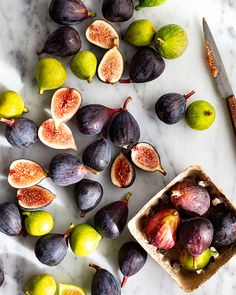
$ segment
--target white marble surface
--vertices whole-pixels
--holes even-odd
[[[165,177],[160,174],[150,174],[138,171],[135,184],[128,190],[134,192],[130,202],[130,218],[161,188],[183,169],[192,164],[200,164],[212,178],[222,188],[232,201],[236,202],[236,172],[235,168],[236,158],[235,139],[232,131],[225,104],[216,92],[204,60],[203,38],[201,31],[201,18],[206,17],[215,35],[232,83],[236,82],[236,68],[235,64],[236,52],[236,4],[234,0],[200,0],[196,1],[182,0],[168,0],[165,5],[158,8],[148,9],[135,13],[133,20],[146,17],[153,21],[157,27],[170,23],[177,23],[186,28],[189,36],[189,47],[184,56],[176,60],[166,62],[166,70],[160,78],[147,84],[137,85],[105,85],[96,79],[92,85],[76,79],[69,70],[66,85],[76,87],[82,92],[85,104],[94,102],[105,104],[112,107],[119,106],[126,96],[132,95],[133,99],[129,106],[129,110],[139,121],[142,134],[141,139],[152,142],[158,149],[164,166],[169,174]],[[8,88],[21,92],[30,111],[26,116],[33,119],[38,123],[49,117],[49,109],[52,92],[47,92],[42,96],[38,96],[35,80],[35,68],[38,58],[35,53],[42,45],[47,34],[58,26],[48,18],[48,0],[0,0],[0,91]],[[0,290],[0,294],[8,295],[23,294],[22,287],[32,274],[47,272],[54,275],[58,282],[79,284],[87,290],[89,295],[91,279],[94,272],[87,265],[91,262],[96,262],[114,273],[118,273],[117,260],[117,251],[122,243],[131,239],[127,229],[116,241],[103,240],[95,254],[90,257],[76,258],[70,250],[65,260],[58,267],[48,268],[39,263],[34,255],[33,249],[36,238],[13,238],[0,234],[0,257],[3,262],[6,275],[5,283]],[[198,99],[208,100],[215,106],[217,114],[215,123],[208,131],[196,132],[190,129],[184,121],[174,126],[168,126],[160,122],[154,114],[154,103],[159,96],[167,92],[185,93],[193,89],[197,92],[188,102]],[[36,160],[47,169],[50,159],[59,152],[46,147],[39,143],[27,150],[20,150],[10,147],[4,137],[4,126],[0,125],[0,134],[1,151],[0,158],[0,201],[14,200],[16,191],[9,187],[6,178],[7,166],[16,158],[23,157]],[[122,293],[126,295],[139,294],[179,295],[183,293],[165,272],[150,257],[143,270],[131,279]],[[54,232],[63,232],[70,222],[82,223],[72,195],[72,188],[60,188],[47,179],[41,183],[57,194],[58,198],[48,209],[55,218]],[[236,265],[234,259],[195,294],[202,295],[225,294],[232,295],[236,293]],[[100,207],[111,201],[120,199],[127,190],[121,190],[112,186],[109,182],[109,169],[96,179],[103,184],[105,193]],[[79,134],[73,119],[69,125],[73,128],[79,152],[93,139]],[[100,9],[102,1],[86,1],[87,6],[97,12],[97,16],[101,18]],[[122,42],[122,51],[127,61],[132,56],[134,49]],[[91,20],[87,20],[76,27],[83,37],[84,31]],[[84,40],[83,49],[92,48],[100,57],[103,51],[91,46]],[[128,22],[115,26],[122,34],[128,26]],[[85,221],[92,222],[94,213],[90,213]],[[68,59],[64,59],[63,63],[68,65]],[[114,154],[119,151],[114,148]]]

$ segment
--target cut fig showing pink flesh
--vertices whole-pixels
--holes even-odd
[[[57,128],[53,119],[49,119],[45,121],[44,121],[39,128],[38,132],[38,136],[41,141],[41,142],[50,147],[56,149],[72,149],[77,150],[72,132],[70,128],[64,123],[61,123]]]
[[[26,188],[22,188],[17,190],[17,197],[18,203],[21,208],[25,210],[31,211],[43,208],[49,205],[56,197],[52,192],[40,186],[31,186],[33,187]]]
[[[51,105],[51,113],[53,118],[55,122],[56,127],[58,127],[61,123],[69,121],[74,115],[77,111],[81,105],[82,101],[82,97],[80,93],[80,92],[73,88],[59,88],[54,94],[52,98]]]
[[[37,184],[41,181],[48,176],[48,175],[41,166],[37,163],[30,160],[23,159],[19,159],[12,162],[9,168],[8,177],[8,181],[11,186],[15,188],[27,188],[33,186]]]
[[[132,147],[131,152],[131,157],[132,161],[136,166],[145,171],[151,172],[160,171],[163,175],[167,175],[165,171],[161,165],[160,157],[158,153],[154,147],[150,144],[145,142],[140,142]]]

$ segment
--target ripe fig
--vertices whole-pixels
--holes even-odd
[[[15,236],[19,235],[22,229],[22,221],[20,212],[16,205],[14,203],[6,202],[1,204],[0,205],[0,232],[10,236]]]
[[[50,6],[49,9],[49,14],[52,19],[57,23],[63,25],[69,25],[76,24],[90,17],[97,15],[93,12],[89,12],[85,5],[84,4],[81,0],[51,0]]]
[[[101,61],[98,67],[98,71],[97,71],[99,79],[103,82],[111,84],[117,83],[120,79],[123,73],[124,68],[124,64],[123,57],[117,46],[114,46],[113,48],[106,52]]]
[[[128,193],[122,201],[116,201],[109,204],[103,207],[98,211],[97,212],[94,217],[94,222],[96,230],[104,237],[112,239],[117,238],[123,231],[125,227],[127,221],[128,215],[128,202],[131,195],[131,193]]]
[[[130,78],[126,80],[120,80],[120,83],[142,83],[151,81],[159,77],[163,72],[165,68],[165,63],[163,58],[159,56],[157,52],[152,48],[148,47],[145,47],[138,50],[131,60],[129,67],[129,76]]]
[[[72,149],[77,150],[72,132],[70,128],[64,123],[61,123],[57,128],[55,122],[53,119],[49,119],[45,121],[44,121],[39,128],[38,132],[38,136],[41,142],[47,146],[48,146],[55,149]]]
[[[131,157],[132,161],[136,166],[145,171],[152,172],[158,171],[165,175],[167,174],[163,168],[162,168],[159,155],[155,148],[149,143],[145,142],[139,142],[131,148]]]
[[[135,170],[132,164],[128,159],[123,153],[120,153],[115,159],[111,167],[111,182],[116,186],[122,188],[126,188],[132,185],[135,179],[136,175]]]
[[[78,31],[72,27],[68,26],[62,26],[64,27],[60,27],[48,36],[45,42],[43,49],[38,51],[38,54],[48,53],[51,54],[58,56],[71,56],[75,54],[80,50],[81,46],[81,41],[80,36]]]
[[[171,201],[174,206],[179,210],[183,211],[191,215],[202,215],[207,212],[210,206],[210,202],[211,202],[209,193],[208,192],[205,188],[201,186],[188,181],[177,182],[172,188],[171,191]]]
[[[103,3],[102,7],[102,11],[104,18],[111,22],[124,22],[128,20],[133,16],[134,10],[134,5],[132,0],[104,0]]]
[[[168,93],[160,97],[157,101],[155,105],[155,111],[157,115],[158,118],[163,122],[167,124],[175,124],[181,120],[182,120],[185,114],[186,110],[186,100],[196,92],[193,91],[186,95],[182,95],[177,93]]]
[[[82,97],[80,93],[80,92],[73,88],[67,88],[61,88],[56,91],[53,96],[51,102],[51,112],[53,120],[54,120],[56,129],[58,128],[58,127],[61,123],[69,121],[74,115],[77,112],[81,105],[82,101]]]
[[[120,285],[115,277],[108,271],[99,267],[99,266],[92,264],[88,265],[96,270],[96,272],[92,280],[91,295],[121,295],[121,292]]]
[[[38,210],[43,208],[49,205],[56,197],[53,193],[46,189],[42,187],[38,186],[34,186],[26,188],[21,188],[17,190],[17,200],[19,205],[23,210],[32,211]]]
[[[86,37],[89,42],[99,47],[106,49],[111,49],[115,46],[119,47],[119,36],[117,32],[113,26],[104,20],[96,20],[90,24],[86,31]]]
[[[45,211],[41,211],[31,212],[26,211],[21,214],[25,216],[24,223],[25,228],[28,233],[33,236],[42,236],[49,233],[52,229],[54,225],[54,220],[51,214]]]
[[[103,188],[101,184],[99,182],[87,179],[82,179],[82,180],[78,182],[75,186],[74,191],[74,196],[76,203],[78,207],[81,211],[81,217],[84,217],[86,213],[96,208],[102,199],[103,195]]]
[[[54,295],[56,294],[57,286],[55,279],[51,275],[44,273],[34,276],[27,282],[24,295]]]
[[[183,246],[187,249],[191,256],[195,258],[204,252],[211,244],[213,237],[214,232],[212,224],[208,219],[201,217],[194,217],[196,218],[191,218],[184,221],[181,226],[180,231],[180,241]]]
[[[49,176],[48,175],[41,166],[37,163],[30,160],[24,159],[20,159],[12,162],[9,168],[8,177],[8,181],[11,186],[15,188],[27,188],[33,186],[37,184],[45,178]]]
[[[170,249],[174,247],[176,242],[176,234],[181,221],[180,217],[177,210],[173,209],[163,209],[157,213],[153,216],[148,219],[145,229],[145,232],[147,236],[148,242],[159,249],[163,249],[165,250]]]
[[[97,140],[89,145],[88,145],[83,153],[82,158],[84,164],[89,167],[99,172],[104,170],[109,164],[111,159],[111,150],[110,145],[107,139],[106,138],[102,138],[98,140]]]
[[[119,267],[121,271],[124,276],[121,286],[122,287],[124,287],[127,281],[128,277],[129,277],[134,275],[142,269],[146,262],[147,258],[147,254],[145,250],[136,242],[130,241],[132,242],[125,243],[119,250],[118,255],[118,259]]]

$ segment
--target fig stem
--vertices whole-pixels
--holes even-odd
[[[213,114],[212,111],[208,110],[205,112],[206,115],[211,116]]]
[[[168,174],[167,173],[162,166],[159,166],[158,171],[164,175],[164,176]]]
[[[4,123],[9,126],[12,126],[14,122],[14,120],[7,119],[3,118],[1,118],[0,121]]]
[[[127,106],[132,99],[133,98],[129,96],[125,101],[123,105],[123,109],[125,109],[126,111],[127,107]]]
[[[193,257],[193,268],[196,269],[197,269],[197,258],[195,257]]]
[[[119,80],[119,83],[128,84],[128,83],[132,83],[133,82],[129,79],[123,79]]]
[[[101,269],[100,267],[94,264],[90,263],[89,266],[93,268],[97,271]]]
[[[82,218],[85,217],[86,213],[85,211],[81,211],[80,217]]]
[[[144,8],[140,5],[137,5],[135,8],[136,11],[139,11]]]
[[[31,212],[25,211],[21,213],[23,214],[22,215],[28,216],[32,213]]]
[[[87,79],[87,81],[89,84],[93,82],[91,81],[93,81],[91,77]]]
[[[187,99],[190,98],[194,93],[195,95],[195,91],[193,89],[191,92],[185,95],[184,96],[185,100],[189,100]]]
[[[159,45],[161,45],[166,42],[162,39],[161,38],[157,38],[157,44]]]
[[[131,191],[130,193],[129,191],[125,196],[123,201],[126,203],[128,203],[130,198],[132,195]]]
[[[75,226],[72,222],[66,231],[64,235],[64,238],[67,239],[71,234]]]
[[[29,111],[29,109],[25,107],[24,107],[23,111],[24,113],[28,113]]]
[[[122,288],[126,285],[128,278],[127,276],[124,276],[121,284],[121,288]]]
[[[41,50],[37,50],[37,55],[40,55],[44,53],[44,49],[39,49]]]

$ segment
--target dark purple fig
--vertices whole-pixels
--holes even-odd
[[[96,270],[96,272],[92,280],[91,295],[121,295],[121,292],[120,285],[115,277],[108,271],[99,267],[98,266],[93,264],[88,265]]]
[[[43,49],[38,52],[38,54],[48,53],[51,54],[58,56],[71,56],[75,54],[80,50],[81,46],[81,41],[80,36],[78,31],[72,27],[68,26],[62,26],[64,27],[59,27],[59,28],[49,35],[45,42]]]
[[[0,264],[0,287],[3,285],[5,277],[4,270],[1,263]]]
[[[125,227],[127,221],[128,215],[128,202],[129,198],[131,195],[131,193],[128,193],[122,201],[116,201],[109,204],[103,207],[98,211],[97,212],[94,217],[94,222],[96,230],[104,237],[112,239],[117,238],[123,231]]]
[[[165,62],[163,58],[159,56],[157,52],[152,48],[148,47],[144,47],[144,48],[139,49],[135,54],[131,60],[129,67],[129,79],[125,80],[120,80],[120,83],[142,83],[151,81],[159,77],[163,72],[165,68]]]
[[[91,180],[87,179],[83,179],[75,185],[74,192],[74,196],[76,203],[78,207],[81,211],[81,217],[84,217],[86,213],[92,210],[99,204],[102,199],[103,195],[103,188],[101,184],[96,181]]]
[[[207,219],[202,217],[196,217],[194,218],[188,219],[183,222],[181,226],[179,235],[181,244],[189,251],[190,255],[194,257],[195,258],[205,251],[211,245],[213,237],[214,231],[212,223]]]
[[[103,3],[102,7],[102,11],[104,18],[111,22],[124,22],[128,20],[133,16],[134,10],[134,5],[132,0],[104,0]]]
[[[142,269],[146,262],[147,258],[147,254],[145,250],[136,242],[131,241],[124,244],[123,245],[120,249],[118,253],[118,259],[119,267],[121,271],[124,276],[121,286],[122,287],[124,287],[127,281],[128,277],[129,277],[134,275]]]
[[[183,119],[184,116],[186,111],[186,100],[196,92],[193,91],[186,95],[182,95],[177,93],[169,93],[162,96],[158,99],[155,105],[155,110],[158,118],[163,122],[167,124],[174,124],[178,122]]]
[[[0,205],[0,232],[10,236],[16,236],[20,234],[22,229],[22,221],[20,212],[16,205],[14,203],[6,202],[1,204]]]
[[[89,145],[85,150],[83,153],[82,158],[84,164],[89,167],[99,172],[104,170],[109,164],[111,159],[111,149],[108,141],[106,138],[102,138],[98,140],[97,140]]]
[[[69,25],[76,24],[92,16],[95,16],[95,13],[89,11],[81,0],[51,0],[50,6],[49,9],[49,14],[52,19],[57,23],[63,25]]]

